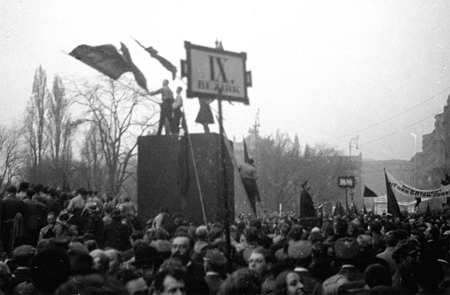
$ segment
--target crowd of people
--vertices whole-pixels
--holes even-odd
[[[80,189],[72,193],[62,193],[46,186],[21,183],[18,187],[10,186],[1,201],[1,229],[0,294],[449,294],[450,288],[449,258],[450,252],[450,215],[448,210],[425,215],[410,214],[400,218],[385,214],[352,214],[340,216],[323,216],[320,224],[308,226],[295,214],[262,213],[255,217],[239,214],[227,231],[221,221],[199,226],[182,218],[182,212],[175,213],[163,208],[155,218],[143,221],[137,216],[134,204],[128,199],[118,202],[107,195],[100,197],[97,192]]]

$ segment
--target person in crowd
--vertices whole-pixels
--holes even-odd
[[[15,287],[21,283],[26,282],[31,280],[29,265],[31,260],[34,256],[36,252],[35,248],[29,245],[23,245],[14,249],[12,255],[13,253],[12,264],[14,265],[15,269],[12,274],[9,280],[8,284],[9,292],[12,293]]]
[[[186,289],[188,294],[209,294],[209,289],[204,279],[205,275],[203,265],[197,263],[191,260],[190,256],[193,246],[192,238],[186,234],[181,233],[179,236],[175,236],[172,241],[172,253],[171,257],[179,260],[186,269]]]
[[[355,238],[340,238],[335,242],[334,249],[336,266],[340,267],[338,273],[330,277],[324,281],[322,286],[324,295],[331,294],[336,294],[340,286],[344,285],[346,283],[350,282],[354,282],[359,283],[361,287],[364,285],[363,276],[355,266],[357,261],[356,260],[359,250],[359,246]]]
[[[17,190],[15,186],[9,186],[6,190],[6,196],[1,200],[0,213],[0,219],[1,225],[0,229],[1,233],[1,240],[6,251],[9,252],[13,245],[12,245],[14,241],[11,241],[11,231],[12,231],[16,214],[20,213],[22,216],[26,216],[26,207],[23,201],[16,196]]]
[[[274,295],[281,295],[285,294],[290,295],[303,295],[310,294],[305,291],[304,286],[301,278],[299,274],[292,270],[286,270],[278,275],[275,281],[275,286]]]
[[[211,295],[217,294],[221,285],[226,278],[226,268],[227,260],[223,253],[217,250],[207,250],[204,258],[204,266],[206,275],[204,279],[208,285]]]
[[[78,236],[78,230],[76,226],[77,225],[71,224],[69,222],[69,213],[63,210],[57,218],[56,221],[54,228],[55,233],[55,237],[74,237]]]
[[[200,226],[196,228],[195,232],[195,236],[196,240],[193,249],[191,256],[192,260],[198,263],[203,263],[203,257],[205,256],[206,250],[209,245],[208,238],[208,230],[206,226]]]
[[[112,220],[110,224],[104,227],[101,246],[102,244],[106,248],[111,248],[116,249],[123,252],[130,248],[131,248],[131,243],[129,237],[130,233],[127,226],[120,221],[122,221],[122,217],[121,213],[119,209],[115,209],[112,213]]]
[[[382,252],[377,254],[377,257],[382,259],[385,260],[391,270],[395,266],[395,262],[392,257],[395,247],[396,246],[398,242],[397,238],[396,231],[390,231],[386,233],[384,238],[385,240],[386,245],[386,249]]]
[[[42,241],[43,239],[47,239],[55,237],[56,235],[55,231],[56,217],[54,212],[49,212],[47,215],[47,225],[40,230],[39,237],[38,241]]]
[[[23,282],[16,287],[14,291],[15,294],[54,294],[57,289],[69,279],[70,267],[70,261],[67,254],[64,250],[54,247],[56,248],[49,248],[37,253],[30,261],[30,269],[31,281]]]
[[[79,211],[81,215],[81,212],[84,208],[86,203],[87,197],[87,191],[83,188],[77,190],[77,195],[73,198],[71,200],[68,206],[67,205],[67,210],[72,213],[75,214],[76,211]]]
[[[101,210],[97,203],[95,202],[91,202],[87,208],[87,212],[89,215],[85,230],[86,231],[83,232],[92,234],[94,239],[96,240],[99,245],[102,241],[102,237],[104,229],[104,225],[103,220],[101,216]]]
[[[89,274],[91,275],[81,276],[76,279],[68,281],[60,286],[56,291],[55,295],[70,295],[74,294],[83,295],[89,295],[93,294],[104,295],[120,295],[127,294],[127,292],[123,285],[117,280],[109,276],[105,276],[100,274]]]
[[[225,281],[221,286],[219,290],[219,295],[230,295],[235,294],[250,295],[254,295],[261,294],[261,279],[259,275],[254,271],[247,268],[241,268],[232,273]]]
[[[24,219],[25,217],[25,224],[28,238],[31,245],[36,245],[37,241],[38,241],[40,229],[44,226],[43,222],[44,222],[47,211],[47,207],[43,204],[37,201],[32,199],[32,198],[35,193],[33,189],[27,189],[25,193],[26,193],[23,201],[25,205],[26,209]]]
[[[19,185],[17,192],[17,197],[22,200],[24,200],[27,194],[27,190],[30,188],[30,184],[27,182],[21,182]]]
[[[173,125],[172,108],[174,101],[174,96],[172,91],[169,87],[169,80],[165,79],[162,84],[162,88],[155,91],[150,92],[150,95],[153,96],[159,94],[161,94],[162,103],[160,104],[161,108],[159,123],[157,135],[161,135],[162,133],[163,126],[165,126],[166,135],[170,135],[171,133],[170,129]]]
[[[253,250],[248,260],[248,268],[256,272],[260,276],[262,283],[262,294],[270,294],[274,292],[275,286],[275,279],[273,274],[271,271],[273,261],[272,260],[272,255],[270,250],[260,247]]]
[[[186,284],[186,280],[185,273],[182,268],[172,267],[174,268],[166,268],[161,270],[156,273],[154,281],[154,290],[157,295],[177,295],[194,294],[187,292]]]
[[[169,210],[166,208],[161,208],[159,214],[153,219],[152,224],[152,228],[155,229],[164,228],[164,222],[167,217],[168,219],[169,214]]]

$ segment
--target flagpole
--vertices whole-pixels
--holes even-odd
[[[190,134],[188,131],[187,123],[186,121],[184,109],[183,108],[182,119],[184,121],[183,128],[185,128],[185,132],[188,139],[188,143],[191,154],[192,159],[193,161],[194,171],[196,179],[196,181],[199,193],[200,202],[202,210],[203,218],[205,226],[208,226],[207,220],[206,213],[203,201],[203,197],[200,183],[198,173],[193,147],[191,139]]]
[[[222,198],[224,203],[225,215],[225,231],[226,241],[227,263],[227,269],[230,274],[232,269],[231,256],[231,249],[230,226],[230,215],[229,211],[228,190],[227,172],[225,160],[225,144],[223,123],[222,108],[222,87],[219,87],[218,92],[218,103],[219,115],[220,137],[220,163],[222,175],[223,183],[223,187]]]

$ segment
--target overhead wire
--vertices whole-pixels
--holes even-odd
[[[350,133],[337,137],[331,140],[332,141],[333,141],[359,133],[367,130],[380,125],[389,121],[406,113],[420,106],[433,99],[450,89],[450,86],[422,102],[393,116],[386,119],[382,121],[369,126]],[[422,122],[423,121],[419,121],[418,123]],[[395,134],[396,132],[392,133]],[[428,116],[427,119],[429,118]],[[412,126],[415,124],[411,125]]]

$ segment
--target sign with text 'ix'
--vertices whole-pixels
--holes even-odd
[[[181,62],[182,76],[188,77],[187,97],[192,98],[198,97],[203,98],[218,98],[220,88],[222,91],[221,98],[231,101],[242,102],[248,105],[250,100],[247,96],[247,87],[251,86],[251,73],[246,71],[246,53],[237,53],[214,48],[210,48],[191,44],[190,42],[185,42],[185,47],[187,55],[187,60]]]

